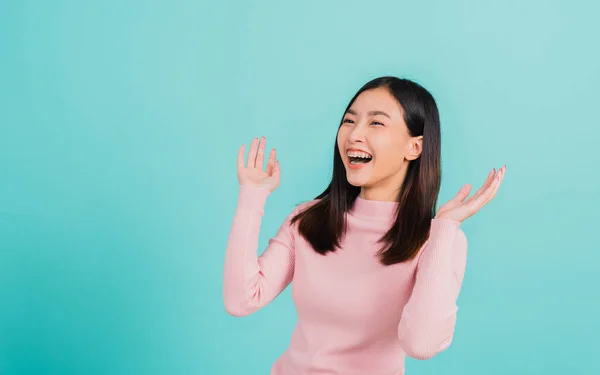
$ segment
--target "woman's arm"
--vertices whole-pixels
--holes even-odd
[[[453,337],[458,309],[456,303],[462,283],[466,266],[467,240],[465,234],[460,228],[461,221],[445,219],[432,219],[429,239],[419,256],[414,287],[410,298],[403,310],[398,329],[399,338],[407,355],[416,359],[428,359],[449,347]]]
[[[234,316],[244,316],[253,313],[266,305],[285,289],[292,279],[294,268],[294,237],[290,222],[291,217],[296,213],[296,209],[286,217],[275,236],[270,239],[267,247],[260,257],[257,256],[259,233],[266,200],[270,192],[266,189],[252,186],[241,185],[236,209],[227,245],[224,269],[224,286],[223,293],[225,308],[228,313]]]

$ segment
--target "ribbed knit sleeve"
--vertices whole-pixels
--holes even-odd
[[[400,341],[406,354],[416,359],[428,359],[449,347],[453,338],[458,308],[456,304],[464,276],[466,264],[467,244],[466,236],[460,228],[460,221],[446,219],[432,219],[429,239],[419,255],[415,283],[410,297],[402,313],[398,328],[398,333]]]
[[[260,227],[264,211],[266,200],[269,194],[268,190],[245,185],[241,185],[226,250],[224,269],[224,284],[223,295],[225,308],[228,313],[234,316],[241,316],[248,315],[263,307],[270,302],[285,289],[292,279],[294,270],[294,236],[289,222],[296,210],[288,215],[276,234],[269,239],[267,247],[260,257],[257,255]]]

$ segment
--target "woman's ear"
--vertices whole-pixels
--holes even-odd
[[[408,151],[405,156],[405,159],[411,161],[416,159],[420,156],[422,152],[422,148],[423,136],[417,136],[419,137],[415,137],[411,138],[410,142],[410,146]]]

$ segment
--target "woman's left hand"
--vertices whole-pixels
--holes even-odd
[[[467,184],[463,186],[455,197],[440,207],[435,217],[437,219],[445,219],[456,220],[461,222],[473,215],[494,198],[503,179],[506,168],[506,164],[496,172],[495,168],[491,171],[482,187],[472,196],[466,200],[465,199],[469,194],[471,190],[471,185]]]

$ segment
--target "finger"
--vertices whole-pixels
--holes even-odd
[[[276,161],[273,168],[273,172],[272,176],[277,182],[277,186],[279,183],[281,171],[280,169],[280,165],[279,161]]]
[[[258,146],[258,151],[257,153],[255,167],[261,170],[263,169],[264,157],[264,153],[266,142],[266,141],[265,136],[261,137]]]
[[[496,198],[495,197],[500,186],[503,180],[506,168],[505,167],[501,168],[498,174],[498,180],[495,186],[491,195],[490,195],[485,203],[486,204],[494,198]]]
[[[497,186],[499,185],[500,179],[502,175],[502,169],[500,169],[495,175],[492,182],[485,190],[482,194],[468,203],[472,207],[470,208],[476,211],[480,209],[491,200],[495,191],[497,190]]]
[[[489,174],[481,188],[472,196],[466,201],[467,203],[475,199],[485,192],[486,190],[493,182],[496,171],[495,167]]]
[[[276,150],[274,149],[272,149],[269,155],[266,171],[268,175],[272,175],[275,164],[276,158]]]
[[[458,202],[463,202],[464,200],[469,194],[472,188],[473,187],[469,184],[466,184],[461,188],[457,194],[453,199],[454,200]]]
[[[237,162],[237,166],[238,170],[240,170],[244,168],[244,160],[245,146],[246,145],[242,144],[238,151]]]
[[[258,143],[257,138],[254,138],[251,143],[250,150],[248,156],[247,164],[247,168],[254,168],[255,166],[256,157],[257,149],[257,145]]]

